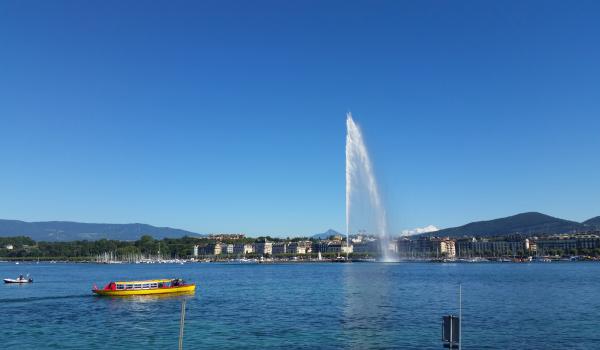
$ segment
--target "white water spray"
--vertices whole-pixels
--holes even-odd
[[[375,177],[372,164],[360,129],[353,120],[351,113],[347,113],[346,163],[346,231],[348,240],[352,228],[357,229],[365,229],[368,225],[379,238],[382,261],[392,261],[393,259],[389,250],[389,238],[387,230],[387,224],[386,213],[381,198]],[[354,216],[366,219],[366,222],[357,223]],[[360,213],[355,211],[357,206],[360,206]],[[358,225],[365,225],[367,226],[351,227]]]

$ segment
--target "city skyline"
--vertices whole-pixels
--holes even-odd
[[[249,235],[315,233],[331,228],[344,232],[344,165],[345,113],[350,111],[364,132],[387,209],[391,234],[435,224],[440,229],[534,210],[578,222],[600,215],[595,199],[600,193],[596,157],[600,142],[594,132],[600,127],[598,93],[600,49],[595,43],[600,31],[594,15],[600,6],[592,2],[568,4],[553,1],[504,4],[401,3],[385,2],[375,5],[342,2],[285,4],[270,2],[237,5],[178,2],[165,13],[159,3],[140,6],[131,1],[95,4],[39,3],[37,9],[17,2],[0,4],[0,41],[5,49],[0,59],[0,118],[0,185],[2,218],[28,221],[139,222],[200,232],[243,232]]]

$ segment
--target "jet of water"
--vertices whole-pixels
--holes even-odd
[[[352,219],[355,214],[355,207],[359,206],[363,209],[370,212],[367,218],[372,227],[379,238],[381,252],[383,261],[392,261],[393,259],[389,250],[389,239],[387,231],[387,222],[385,209],[381,199],[372,164],[360,129],[353,119],[351,113],[347,113],[346,159],[346,231],[348,238],[351,231]]]

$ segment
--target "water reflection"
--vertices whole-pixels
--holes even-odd
[[[120,309],[124,311],[139,312],[151,312],[163,307],[174,308],[178,305],[185,299],[187,300],[194,299],[196,293],[192,292],[180,292],[176,293],[171,293],[148,295],[113,296],[95,296],[96,302],[105,303],[110,310]]]
[[[394,295],[391,276],[395,264],[383,264],[377,264],[379,268],[373,269],[373,264],[348,264],[343,270],[344,301],[343,306],[343,337],[348,343],[344,346],[354,349],[379,347],[389,345],[386,334],[398,325],[397,310],[393,308]]]

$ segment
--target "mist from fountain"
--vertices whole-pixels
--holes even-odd
[[[387,221],[385,208],[382,202],[371,161],[360,129],[353,119],[351,113],[347,113],[346,159],[346,232],[348,240],[352,229],[365,229],[376,234],[380,243],[381,261],[388,262],[395,260],[389,250],[389,237],[387,229]]]

